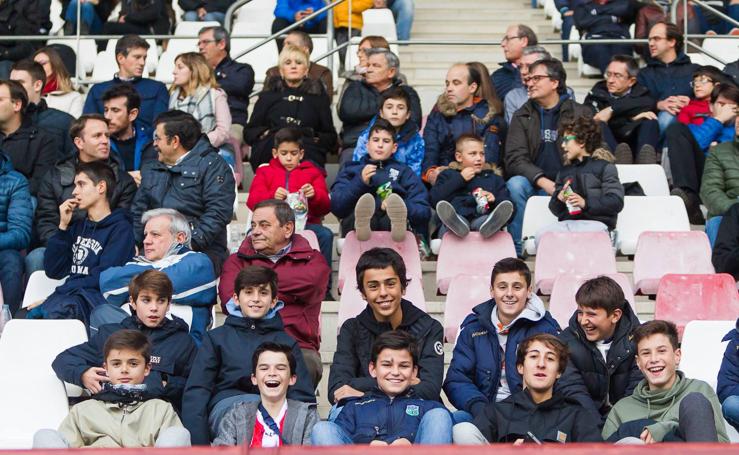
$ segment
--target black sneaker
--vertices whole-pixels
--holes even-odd
[[[629,145],[625,143],[619,143],[616,147],[614,153],[616,161],[616,164],[633,164],[633,154],[631,149]]]
[[[514,207],[510,201],[504,200],[497,205],[480,227],[479,232],[483,238],[488,238],[490,237],[503,228],[510,219],[513,213]]]
[[[653,146],[646,144],[640,149],[637,155],[636,160],[636,164],[657,164],[657,154]]]
[[[670,193],[671,195],[680,197],[683,201],[685,205],[689,219],[690,224],[695,225],[701,225],[705,224],[705,219],[700,209],[700,202],[697,196],[688,191],[684,190],[683,188],[675,187]]]
[[[470,228],[467,220],[458,215],[455,209],[449,202],[442,200],[437,203],[436,211],[442,223],[453,233],[457,236],[462,238],[467,236],[470,232]]]

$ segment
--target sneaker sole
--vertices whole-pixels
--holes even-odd
[[[509,201],[502,201],[494,210],[487,219],[481,226],[479,231],[481,236],[484,238],[489,238],[497,232],[501,230],[510,219],[513,213],[514,208],[512,203]]]
[[[657,155],[655,150],[650,146],[644,146],[638,153],[637,157],[636,164],[655,164],[657,161]]]
[[[407,228],[407,208],[401,197],[394,193],[386,198],[386,211],[391,223],[391,239],[396,242],[401,242],[405,239]]]
[[[375,211],[375,202],[374,197],[370,194],[366,194],[360,197],[355,207],[355,234],[358,241],[365,241],[369,240],[371,233],[370,223]]]
[[[468,225],[461,219],[449,202],[445,201],[440,201],[436,207],[437,214],[442,223],[454,234],[459,237],[466,237],[469,233],[470,230]]]

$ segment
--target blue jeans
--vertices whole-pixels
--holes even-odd
[[[565,40],[569,39],[572,28],[574,25],[574,16],[562,16],[561,35],[561,39]],[[569,61],[569,44],[563,44],[562,47],[563,62]]]
[[[410,39],[411,31],[414,18],[414,0],[394,0],[389,7],[391,10],[395,19],[398,40],[404,41]]]
[[[459,410],[452,412],[452,419],[454,424],[462,423],[467,422],[471,423],[474,419],[471,413],[463,410]]]
[[[38,247],[29,252],[25,257],[25,272],[27,277],[30,277],[31,274],[36,271],[44,271],[44,258],[46,247]]]
[[[415,440],[410,442],[415,444],[434,445],[451,444],[452,440],[452,418],[450,413],[445,409],[437,408],[426,412],[420,421],[416,434]],[[345,430],[333,422],[327,421],[317,423],[313,430],[311,436],[311,444],[317,446],[351,445],[353,442],[351,435],[347,434]]]
[[[670,125],[676,121],[676,116],[673,115],[665,111],[658,111],[658,119],[660,134],[660,142],[664,141],[665,132]]]
[[[91,335],[96,334],[101,326],[107,324],[119,323],[128,317],[129,315],[124,309],[116,305],[110,304],[104,304],[92,309],[90,316],[90,322],[89,326]]]
[[[733,427],[739,431],[739,396],[729,396],[722,404],[722,412],[724,417]]]
[[[339,415],[343,409],[343,406],[337,406],[335,403],[331,408],[328,417],[327,421],[334,422]]]
[[[512,235],[517,255],[522,256],[522,227],[525,209],[527,201],[531,196],[538,195],[548,195],[543,189],[535,189],[526,177],[518,175],[510,178],[506,183],[507,188],[511,196],[511,199],[515,207],[515,212],[513,217],[508,226],[508,232]]]
[[[103,23],[95,10],[95,5],[88,2],[81,3],[80,12],[80,16],[82,23],[87,25],[90,33],[95,34],[99,33],[102,29]],[[66,22],[76,25],[77,19],[77,0],[71,0],[67,7],[64,18]]]
[[[216,21],[223,24],[225,19],[225,13],[219,12],[207,12],[203,17],[202,21]],[[184,14],[184,20],[193,22],[197,21],[201,21],[198,15],[197,11],[186,11]]]
[[[713,249],[718,233],[721,222],[723,217],[721,216],[717,216],[708,219],[705,225],[705,231],[710,243],[711,248]]]
[[[0,251],[0,284],[2,287],[2,294],[4,303],[9,305],[11,314],[14,314],[21,306],[24,290],[23,283],[23,260],[18,250],[9,249]]]

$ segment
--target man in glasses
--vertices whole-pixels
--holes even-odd
[[[520,60],[523,54],[523,49],[528,46],[532,46],[536,45],[538,41],[536,35],[532,29],[525,25],[520,24],[509,26],[504,36],[501,41],[501,45],[507,62],[500,63],[500,68],[493,72],[491,76],[491,81],[499,98],[503,100],[508,92],[512,89],[520,86],[521,84],[519,69]]]
[[[596,83],[585,99],[584,104],[596,111],[594,119],[600,122],[604,139],[615,153],[617,164],[656,164],[656,149],[659,138],[659,128],[655,111],[656,103],[645,86],[636,82],[639,69],[636,60],[628,55],[617,55],[612,57],[605,73],[605,80]]]
[[[592,117],[592,111],[587,107],[575,102],[567,92],[566,85],[566,74],[561,62],[554,59],[545,59],[533,63],[529,68],[529,75],[525,83],[528,89],[529,99],[512,117],[506,142],[506,151],[504,157],[506,174],[510,176],[507,185],[516,209],[514,217],[508,228],[512,234],[518,255],[522,255],[522,225],[526,202],[532,195],[551,195],[554,191],[554,181],[558,171],[562,168],[561,139],[558,134],[559,126],[565,121],[581,117]]]

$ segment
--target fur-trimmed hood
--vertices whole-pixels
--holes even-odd
[[[502,172],[500,168],[496,164],[492,163],[484,163],[481,171],[492,171],[497,175],[502,177]],[[464,168],[462,166],[458,161],[454,161],[449,163],[448,167],[453,170],[460,171]]]
[[[490,106],[486,100],[479,98],[475,98],[474,104],[468,108],[464,109],[471,111],[471,116],[476,124],[486,124],[491,121],[494,116],[500,114],[494,108]],[[453,102],[450,102],[444,94],[441,94],[438,98],[435,107],[444,117],[453,117],[459,112]]]

